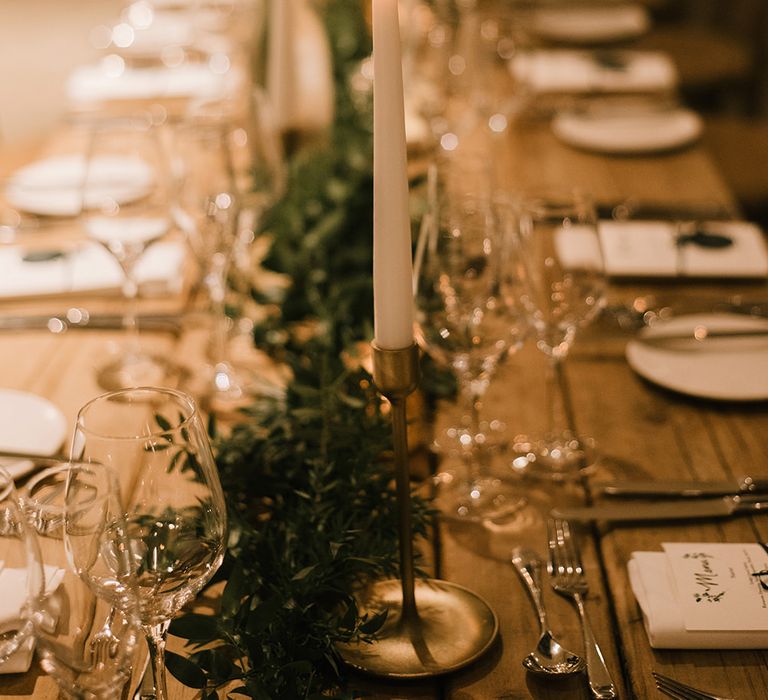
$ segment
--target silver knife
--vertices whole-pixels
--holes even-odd
[[[711,345],[707,341],[718,339],[729,339],[754,337],[763,338],[768,338],[768,325],[763,327],[736,329],[704,329],[701,335],[697,335],[693,329],[683,333],[643,334],[636,336],[635,341],[643,345],[671,350],[681,350],[685,351],[698,350],[722,350],[722,345],[717,344]]]
[[[605,521],[620,522],[730,517],[739,514],[768,512],[768,495],[746,495],[709,499],[667,500],[657,503],[613,504],[583,507],[570,507],[556,508],[551,512],[552,517],[576,521]]]
[[[82,329],[87,330],[113,330],[123,328],[123,316],[114,314],[91,314],[78,309],[70,309],[64,314],[32,316],[10,316],[0,317],[0,331],[12,331],[45,330],[58,335],[68,330]],[[178,334],[181,330],[181,319],[179,315],[173,314],[146,314],[138,316],[138,325],[148,331],[165,331]],[[71,311],[80,311],[75,315]]]
[[[610,481],[594,482],[591,487],[602,495],[628,498],[637,497],[664,497],[693,498],[710,496],[731,495],[754,493],[768,493],[768,479],[757,479],[747,476],[732,480],[710,481],[672,480],[648,481]]]

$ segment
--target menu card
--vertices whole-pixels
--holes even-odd
[[[768,574],[759,577],[752,574],[768,570],[768,553],[758,543],[663,543],[663,552],[634,552],[629,565],[630,583],[643,613],[644,622],[652,648],[765,648],[768,644]]]
[[[663,543],[663,547],[670,565],[686,629],[691,630],[764,630],[768,621],[768,590],[761,585],[761,577],[751,575],[764,569],[768,572],[768,555],[759,544],[705,543],[699,544],[677,543]],[[768,573],[764,581],[768,586]]]

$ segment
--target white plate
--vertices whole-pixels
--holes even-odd
[[[70,154],[37,161],[17,171],[10,180],[6,188],[6,199],[10,205],[22,211],[45,216],[75,216],[80,213],[85,161],[82,156]],[[86,206],[91,206],[109,196],[120,204],[138,200],[150,191],[153,181],[152,170],[147,163],[135,157],[113,156],[98,156],[92,162],[92,170],[88,180],[99,186],[93,190],[93,201],[86,201]]]
[[[48,455],[54,454],[61,446],[67,433],[66,421],[60,410],[46,399],[30,393],[7,389],[0,389],[0,450]],[[35,466],[30,460],[0,460],[0,464],[15,478],[19,478],[30,471]]]
[[[630,39],[644,34],[650,27],[650,21],[647,9],[636,4],[626,4],[613,7],[547,7],[539,8],[533,13],[532,22],[533,32],[543,39],[565,43],[592,44]]]
[[[703,126],[702,120],[696,113],[686,109],[631,111],[626,112],[608,109],[603,113],[599,110],[588,110],[584,112],[563,112],[552,120],[552,130],[559,139],[571,146],[601,153],[627,155],[663,152],[686,146],[696,140],[701,134]]]
[[[626,348],[626,356],[630,366],[642,377],[665,388],[696,397],[730,401],[755,401],[768,399],[768,335],[748,337],[715,338],[705,341],[705,346],[686,351],[688,340],[681,341],[674,349],[649,346],[635,340],[629,342]],[[696,314],[677,317],[644,330],[640,335],[650,337],[677,332],[693,332],[696,327],[705,327],[711,330],[740,330],[765,329],[768,333],[768,320],[736,314]]]

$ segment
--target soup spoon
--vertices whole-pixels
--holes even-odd
[[[584,658],[566,649],[557,641],[549,627],[546,613],[541,596],[541,577],[542,561],[536,553],[530,550],[518,547],[512,551],[511,560],[517,572],[525,584],[538,615],[540,627],[540,635],[535,648],[522,661],[523,666],[532,673],[549,676],[574,674],[582,671],[585,666]]]

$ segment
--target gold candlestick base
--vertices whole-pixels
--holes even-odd
[[[490,648],[498,633],[498,621],[496,615],[482,598],[458,585],[434,579],[415,581],[413,561],[410,490],[405,399],[418,385],[418,351],[415,345],[399,350],[384,350],[373,344],[373,376],[377,389],[391,402],[397,490],[401,580],[382,581],[374,584],[361,607],[365,612],[378,613],[387,610],[387,618],[374,643],[338,645],[339,652],[347,664],[366,673],[389,678],[424,678],[452,672],[468,665]]]
[[[339,650],[346,664],[365,673],[392,679],[410,679],[425,678],[453,672],[472,663],[490,648],[498,633],[498,621],[495,614],[484,600],[464,587],[444,581],[431,579],[415,581],[416,616],[411,618],[403,612],[402,581],[394,579],[375,583],[361,611],[372,613],[387,611],[387,619],[373,644],[338,645]]]

